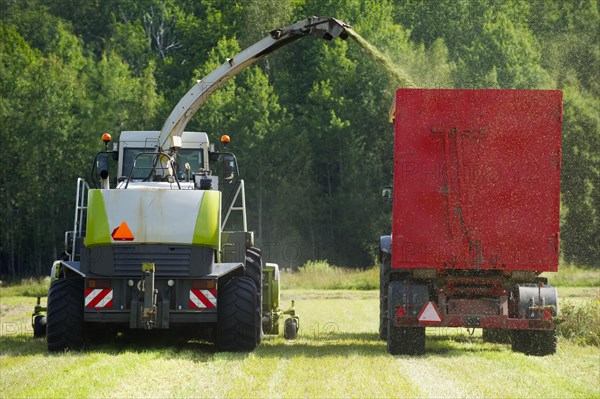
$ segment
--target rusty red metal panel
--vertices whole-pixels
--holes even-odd
[[[561,91],[501,90],[399,89],[396,94],[393,225],[392,232],[392,268],[482,269],[513,270],[556,271],[558,266],[561,148],[562,96]]]

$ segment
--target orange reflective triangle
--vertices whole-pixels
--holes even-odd
[[[134,237],[130,229],[126,223],[127,222],[123,221],[120,226],[113,230],[112,234],[111,235],[114,241],[133,241]]]

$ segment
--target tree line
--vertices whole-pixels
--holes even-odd
[[[159,130],[174,105],[193,84],[233,54],[266,36],[269,31],[313,15],[333,16],[343,20],[400,66],[420,87],[558,89],[564,92],[563,159],[561,210],[562,258],[568,262],[598,267],[600,256],[600,145],[599,117],[600,89],[599,11],[596,0],[476,1],[441,0],[437,2],[377,0],[247,0],[0,0],[0,130],[4,164],[0,171],[0,216],[4,227],[0,233],[0,276],[44,274],[62,250],[64,231],[72,229],[76,177],[88,175],[93,154],[103,148],[99,136],[108,131],[116,140],[121,130]],[[309,259],[326,259],[338,265],[365,267],[374,264],[380,234],[390,233],[390,209],[379,200],[379,189],[393,179],[393,128],[388,122],[388,111],[398,82],[352,41],[301,40],[277,51],[244,72],[216,93],[188,124],[187,131],[207,131],[212,141],[228,133],[247,182],[249,223],[269,259],[293,267]]]

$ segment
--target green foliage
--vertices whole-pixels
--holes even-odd
[[[3,143],[6,147],[5,162],[9,166],[0,172],[2,206],[0,216],[7,224],[0,235],[1,274],[41,274],[49,269],[50,261],[59,258],[64,231],[71,229],[74,186],[77,177],[88,173],[90,157],[101,148],[99,137],[105,131],[116,132],[127,129],[142,128],[152,121],[160,101],[150,64],[139,78],[132,77],[128,65],[117,56],[107,55],[96,61],[85,52],[83,42],[71,33],[67,24],[59,22],[51,28],[46,21],[57,22],[42,7],[35,18],[26,14],[15,14],[15,20],[3,20],[0,29],[0,69],[1,94],[0,123]],[[36,36],[30,40],[38,47],[32,48],[17,29],[24,24],[24,35],[31,35],[33,31],[23,20],[38,20],[42,30],[53,29],[52,35],[46,37]]]
[[[0,171],[0,215],[6,226],[0,234],[0,275],[42,273],[60,255],[63,232],[71,228],[75,178],[88,173],[90,158],[102,147],[97,136],[107,130],[116,137],[121,130],[159,129],[173,106],[194,83],[237,52],[265,36],[273,28],[284,26],[312,15],[330,15],[345,21],[420,87],[560,88],[564,93],[564,121],[561,234],[563,258],[568,262],[597,266],[600,255],[600,134],[598,119],[600,104],[600,40],[598,2],[594,0],[477,1],[459,0],[420,1],[362,0],[257,0],[246,2],[223,0],[117,0],[93,1],[57,0],[0,0],[0,126],[6,164],[14,166]],[[392,130],[387,115],[398,81],[352,40],[327,42],[308,38],[283,47],[218,90],[190,123],[187,130],[207,131],[214,142],[223,132],[232,135],[231,148],[238,156],[247,185],[250,227],[255,230],[258,244],[268,250],[268,259],[295,268],[310,259],[329,259],[332,263],[363,267],[371,264],[378,250],[378,236],[390,232],[390,209],[379,202],[379,188],[391,182],[393,173]]]
[[[559,315],[557,319],[557,328],[559,336],[570,340],[578,344],[587,345],[600,346],[600,297],[593,299],[589,299],[582,303],[576,304],[568,300],[562,302],[559,311]]]
[[[562,233],[564,257],[567,261],[597,266],[600,253],[600,242],[598,238],[600,234],[600,113],[600,98],[589,95],[584,95],[576,86],[564,89],[563,146],[562,199],[565,209],[564,223],[562,227]]]

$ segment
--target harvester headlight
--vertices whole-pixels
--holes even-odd
[[[128,285],[128,286],[132,287],[134,285],[134,281],[130,279],[130,281],[129,279],[127,283]]]
[[[169,279],[167,283],[169,287],[172,287],[174,285],[174,281],[175,280]]]

